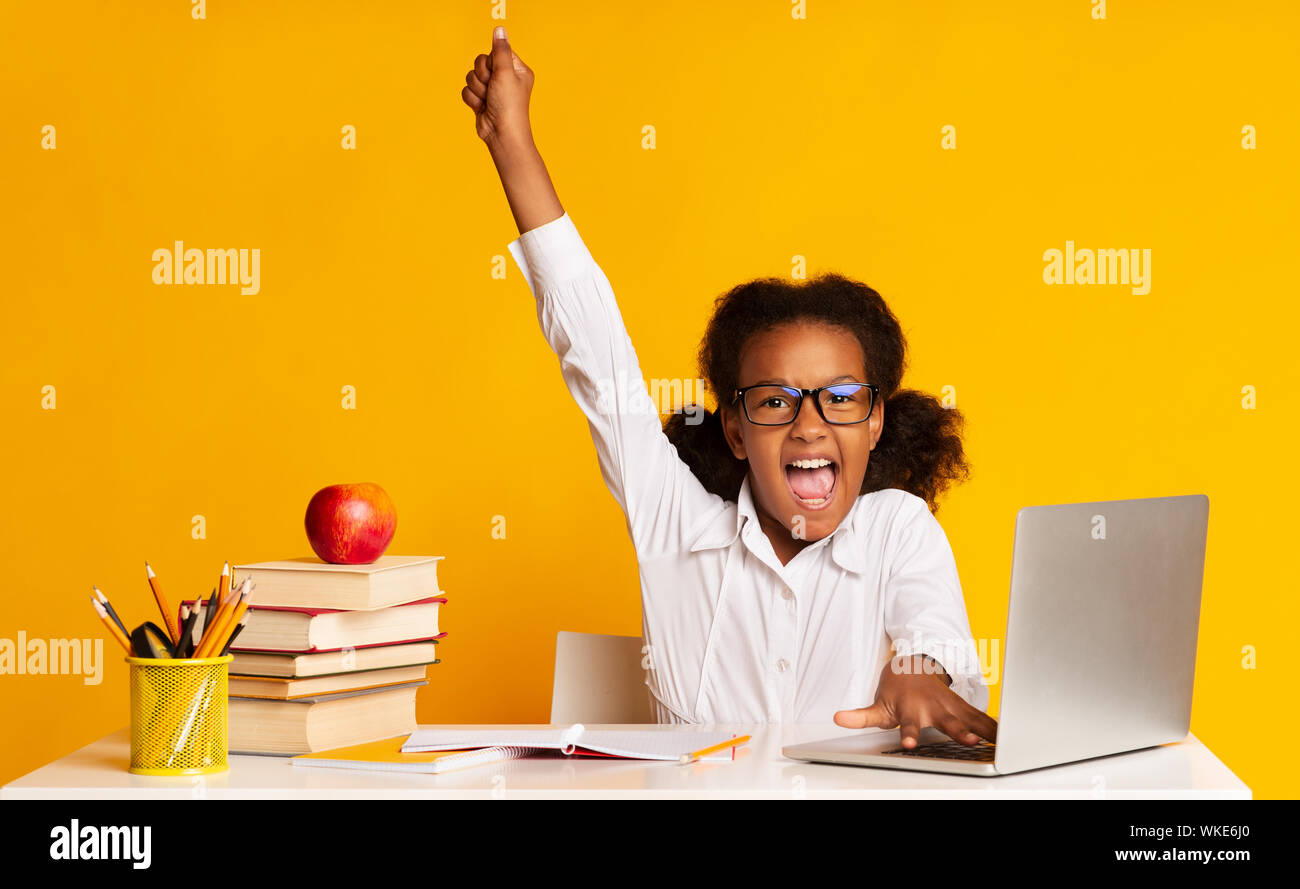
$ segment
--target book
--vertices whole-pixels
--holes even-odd
[[[467,751],[459,750],[416,753],[404,753],[400,751],[406,736],[402,736],[369,743],[296,756],[289,761],[295,766],[423,773],[439,773],[527,756],[531,751],[525,748],[491,747]]]
[[[497,730],[421,729],[413,732],[400,749],[405,753],[409,753],[493,747],[497,746],[527,748],[534,750],[557,750],[567,755],[589,755],[651,760],[678,761],[681,756],[719,744],[738,736],[732,732],[714,732],[690,730],[589,730],[579,724],[564,729],[505,729]],[[699,756],[700,761],[720,761],[734,759],[735,747]]]
[[[290,651],[303,653],[399,643],[431,639],[439,635],[438,620],[440,606],[448,601],[444,596],[374,610],[354,611],[302,607],[252,606],[248,608],[248,622],[231,651]]]
[[[270,652],[244,652],[232,649],[233,658],[228,669],[233,674],[287,678],[298,678],[437,662],[436,640],[429,641],[378,646],[305,654]]]
[[[437,568],[442,556],[406,556],[384,555],[371,564],[351,565],[327,563],[315,558],[300,558],[240,565],[233,568],[240,580],[250,577],[256,586],[255,601],[258,607],[314,608],[344,610],[370,610],[439,597]]]
[[[284,700],[407,683],[425,678],[428,665],[416,665],[364,671],[353,671],[306,678],[279,678],[231,674],[228,678],[228,694],[239,697]]]
[[[428,683],[423,680],[400,685],[281,701],[230,696],[228,700],[229,749],[231,753],[247,753],[292,755],[363,743],[408,734],[415,728],[415,696],[417,688]]]

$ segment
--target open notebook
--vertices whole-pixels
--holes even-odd
[[[487,730],[421,729],[413,733],[401,747],[402,753],[413,753],[498,747],[537,750],[555,750],[568,755],[589,755],[651,760],[678,761],[681,756],[719,744],[738,736],[732,732],[705,732],[690,730],[637,731],[613,730],[588,730],[579,723],[565,729],[491,729]],[[722,761],[735,759],[735,746],[699,757],[700,761]]]
[[[294,766],[437,774],[459,769],[528,756],[532,751],[526,748],[493,747],[480,749],[416,753],[403,753],[401,748],[407,736],[404,735],[384,740],[297,756],[289,760]]]

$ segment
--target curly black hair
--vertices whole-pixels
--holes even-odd
[[[955,408],[945,408],[937,398],[919,391],[899,388],[906,365],[906,340],[896,317],[876,291],[862,283],[828,271],[801,283],[773,277],[760,278],[738,285],[718,298],[699,349],[699,376],[721,406],[737,386],[741,351],[753,335],[794,321],[825,324],[845,329],[858,338],[866,357],[868,380],[878,386],[885,403],[884,429],[870,457],[860,494],[888,488],[899,488],[924,499],[932,512],[938,512],[938,498],[952,483],[968,479],[970,472],[961,437],[964,416]],[[734,457],[723,433],[721,414],[693,404],[669,417],[663,428],[679,455],[709,492],[736,501],[749,464]],[[703,412],[703,422],[687,423],[687,417]]]

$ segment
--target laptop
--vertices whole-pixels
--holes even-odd
[[[911,751],[900,747],[898,728],[782,747],[783,755],[794,760],[983,776],[1003,775],[1182,741],[1189,730],[1208,519],[1207,495],[1180,496],[1027,507],[1020,510],[1016,519],[997,742],[968,746],[931,727],[924,728]]]

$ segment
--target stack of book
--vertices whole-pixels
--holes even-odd
[[[437,564],[442,557],[384,556],[368,565],[341,565],[305,558],[234,566],[238,579],[251,579],[254,587],[246,625],[229,651],[234,656],[229,668],[229,747],[231,752],[291,755],[314,752],[409,734],[416,729],[415,694],[426,683],[426,666],[437,663],[436,642],[440,637],[439,608],[447,601],[437,584]]]

